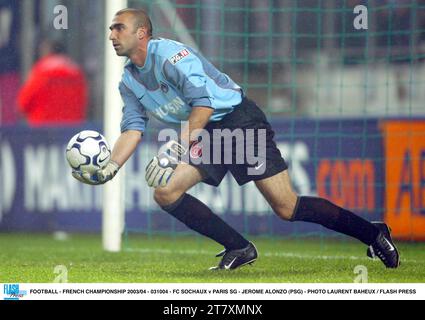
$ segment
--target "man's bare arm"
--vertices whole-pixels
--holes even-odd
[[[198,106],[194,107],[189,117],[188,122],[181,133],[181,141],[185,146],[189,146],[191,142],[196,141],[198,137],[199,130],[204,128],[207,124],[214,111],[214,109],[208,107]]]
[[[114,146],[112,151],[111,160],[117,164],[121,167],[129,158],[133,154],[136,149],[138,144],[141,142],[142,138],[141,132],[136,130],[129,130],[122,133],[116,142]]]

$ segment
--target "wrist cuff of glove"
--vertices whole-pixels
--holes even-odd
[[[114,175],[119,171],[120,167],[115,161],[110,160],[110,161],[107,166],[108,166],[112,169],[111,171]]]

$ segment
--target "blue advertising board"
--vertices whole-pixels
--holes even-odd
[[[83,128],[50,129],[2,128],[0,132],[0,198],[1,202],[0,221],[0,231],[50,231],[61,230],[73,232],[100,231],[101,225],[102,187],[94,187],[81,184],[72,177],[65,159],[65,147],[69,138]],[[382,220],[384,165],[382,141],[377,120],[296,120],[273,123],[276,133],[276,142],[289,166],[289,170],[294,188],[302,195],[323,196],[362,215],[369,220]],[[277,218],[252,182],[240,188],[229,174],[218,188],[200,184],[189,191],[208,205],[238,230],[251,234],[280,234],[284,235],[316,231],[327,232],[319,226],[306,223],[288,223]],[[147,186],[144,179],[145,166],[158,149],[156,141],[157,131],[144,136],[144,141],[125,166],[126,226],[128,230],[155,231],[188,231],[185,227],[160,209],[152,199],[152,189]]]

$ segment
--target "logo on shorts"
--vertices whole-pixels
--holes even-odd
[[[201,157],[202,157],[202,144],[201,146],[200,142],[195,142],[191,147],[190,151],[190,155],[192,159],[197,159]]]
[[[190,55],[190,52],[186,49],[184,49],[169,59],[170,62],[174,65],[186,57]]]
[[[255,165],[255,170],[257,170],[261,169],[261,168],[264,164],[264,162],[260,164],[259,163],[256,167]]]

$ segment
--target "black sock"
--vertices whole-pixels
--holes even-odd
[[[339,207],[325,199],[312,197],[300,197],[292,219],[292,221],[302,221],[320,224],[329,229],[348,235],[357,239],[368,245],[372,244],[377,238],[379,231],[374,225],[362,218],[349,211]]]
[[[212,212],[207,206],[197,199],[188,194],[185,194],[173,204],[168,206],[162,207],[164,210],[182,222],[191,229],[201,234],[210,238],[223,245],[227,249],[231,250],[236,249],[240,249],[246,247],[249,243],[246,239],[219,217]]]

